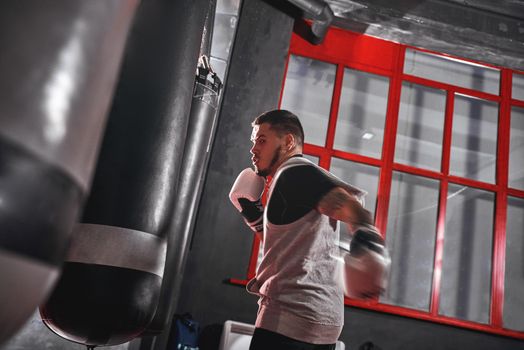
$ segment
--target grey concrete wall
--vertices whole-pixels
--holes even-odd
[[[344,341],[347,350],[357,350],[363,344],[370,341],[376,346],[375,350],[509,350],[524,349],[524,341],[445,325],[366,310],[346,307],[345,314],[345,324],[340,339]]]
[[[187,264],[177,312],[189,312],[204,325],[221,324],[226,320],[231,319],[250,323],[254,323],[257,307],[255,298],[247,294],[243,288],[224,283],[228,277],[244,278],[246,273],[253,236],[229,201],[228,193],[238,173],[250,165],[250,147],[251,121],[260,113],[277,107],[293,22],[292,18],[265,2],[258,0],[245,0],[242,6],[238,30],[230,63],[221,112],[207,178],[202,196],[190,254]]]

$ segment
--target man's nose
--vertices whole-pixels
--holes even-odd
[[[255,146],[257,145],[253,145],[250,150],[250,153],[254,155],[255,155]]]

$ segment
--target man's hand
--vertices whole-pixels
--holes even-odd
[[[344,260],[345,264],[344,275],[344,291],[346,296],[358,299],[367,299],[376,297],[382,293],[386,286],[390,262],[383,238],[371,224],[357,228],[351,241],[349,253],[345,255]]]
[[[229,197],[232,203],[242,215],[246,223],[257,235],[261,236],[261,232],[263,232],[263,207],[261,201],[261,197],[264,190],[265,182],[264,178],[258,175],[250,168],[245,168],[238,176],[230,192]]]

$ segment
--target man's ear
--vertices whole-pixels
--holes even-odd
[[[286,150],[289,151],[291,151],[296,145],[296,141],[294,135],[290,134],[286,134],[285,141]]]

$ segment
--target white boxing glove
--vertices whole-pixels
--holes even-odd
[[[390,259],[382,237],[373,226],[363,226],[354,231],[350,247],[350,252],[344,256],[345,267],[344,272],[344,294],[348,297],[356,299],[368,299],[379,295],[386,288],[387,280],[390,264]]]
[[[250,168],[245,168],[238,176],[233,185],[229,195],[230,200],[237,209],[243,216],[245,221],[254,232],[263,232],[263,207],[261,201],[261,197],[264,190],[265,184],[264,178],[256,174],[254,170]]]

